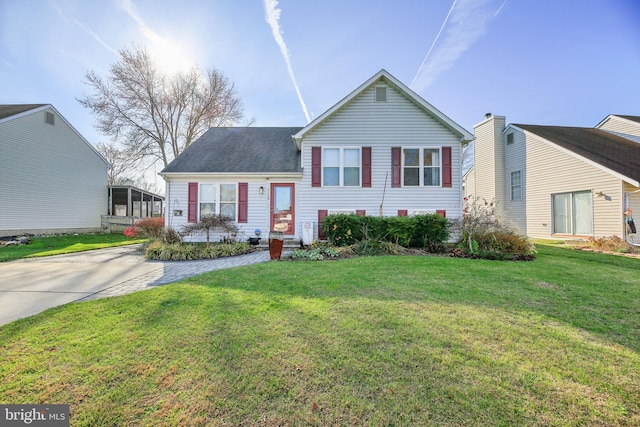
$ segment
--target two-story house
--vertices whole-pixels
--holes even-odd
[[[624,212],[628,209],[640,213],[640,117],[634,116],[610,115],[593,128],[515,124],[507,125],[505,117],[488,114],[485,119],[474,127],[474,166],[465,176],[465,195],[496,201],[499,214],[522,233],[534,238],[574,238],[624,236],[629,234],[625,223]],[[635,243],[635,236],[628,236],[631,243]]]
[[[210,213],[225,214],[235,220],[246,237],[252,237],[255,229],[283,231],[286,237],[308,240],[324,237],[320,227],[327,214],[348,212],[361,215],[410,215],[418,213],[438,213],[452,219],[460,218],[462,196],[461,155],[463,146],[472,140],[473,136],[386,71],[381,70],[305,127],[262,128],[258,127],[212,128],[196,141],[160,173],[166,181],[167,225],[177,229]]]

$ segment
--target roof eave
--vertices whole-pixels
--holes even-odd
[[[214,177],[229,178],[236,177],[267,178],[293,178],[302,177],[303,173],[302,171],[298,172],[159,172],[158,175],[169,178],[205,177],[208,178]]]

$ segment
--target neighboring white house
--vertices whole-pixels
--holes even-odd
[[[474,166],[465,177],[465,195],[496,201],[499,214],[528,236],[535,238],[572,238],[622,236],[627,234],[623,213],[629,207],[640,215],[640,117],[610,115],[594,128],[507,124],[504,116],[487,115],[486,119],[474,127]]]
[[[338,212],[350,212],[362,215],[409,215],[419,213],[438,213],[452,219],[460,218],[462,209],[461,149],[473,138],[471,134],[439,111],[386,71],[381,70],[323,114],[304,127],[276,128],[212,128],[196,141],[159,174],[166,180],[166,225],[178,229],[208,213],[224,213],[235,219],[245,238],[254,236],[254,229],[283,231],[286,237],[307,239],[324,238],[320,226],[325,215]]]
[[[0,237],[27,233],[31,234],[96,231],[100,230],[101,216],[107,214],[107,171],[109,164],[71,125],[51,104],[30,104],[26,105],[0,105]]]

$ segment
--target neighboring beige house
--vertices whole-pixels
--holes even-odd
[[[101,215],[107,215],[107,171],[109,164],[73,127],[52,105],[43,104],[0,105],[0,237],[27,233],[32,234],[67,232],[99,231],[101,227]]]
[[[574,238],[620,236],[627,236],[623,213],[629,207],[640,216],[640,117],[630,116],[610,115],[594,128],[507,124],[504,116],[489,115],[474,127],[474,166],[465,176],[465,195],[497,201],[497,212],[523,233],[534,238]],[[635,235],[629,235],[629,241],[635,242]]]
[[[320,226],[324,217],[330,213],[347,212],[362,215],[410,215],[418,213],[438,213],[452,219],[461,217],[462,183],[461,147],[474,137],[469,132],[439,111],[386,71],[381,70],[328,110],[304,127],[272,128],[212,128],[196,141],[160,173],[166,181],[167,225],[177,229],[210,213],[226,214],[235,220],[246,238],[252,237],[255,229],[283,231],[287,238],[299,238],[306,241],[324,237]]]

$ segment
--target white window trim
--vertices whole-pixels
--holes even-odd
[[[442,146],[435,147],[403,146],[401,148],[401,179],[402,187],[412,188],[415,187],[440,188],[442,187],[442,175],[443,171],[442,162]],[[419,185],[415,186],[411,185],[405,185],[405,149],[417,149],[419,153],[419,166],[417,167],[419,170]],[[433,168],[435,167],[439,167],[439,185],[424,185],[424,168]],[[424,163],[424,150],[428,150],[426,149],[438,150],[438,157],[440,162],[438,166],[425,166]],[[408,168],[416,168],[414,165]]]
[[[322,148],[322,153],[321,160],[322,158],[321,171],[321,179],[322,187],[335,188],[339,187],[354,188],[362,187],[362,147],[358,146],[349,146],[339,147],[327,146]],[[358,171],[359,183],[357,186],[351,185],[344,185],[344,150],[358,150]],[[339,150],[339,185],[325,185],[325,167],[325,150],[335,150],[335,149]]]
[[[569,236],[588,236],[593,235],[594,229],[593,198],[593,193],[589,190],[583,190],[579,191],[574,191],[554,193],[551,194],[551,212],[552,234],[554,235]],[[584,234],[576,234],[576,228],[574,206],[574,198],[576,194],[591,194],[591,208],[592,212],[591,217],[591,228],[590,233]],[[563,233],[557,231],[557,227],[555,219],[556,209],[555,203],[556,201],[555,197],[561,195],[569,195],[569,206],[568,204],[569,211],[568,216],[570,220],[570,228],[569,232]]]
[[[201,204],[206,203],[215,203],[216,209],[215,215],[216,214],[220,215],[221,205],[223,202],[221,199],[221,185],[235,185],[235,193],[236,197],[235,204],[235,218],[232,219],[232,221],[237,222],[238,216],[238,183],[228,182],[200,182],[198,188],[198,220],[201,220]],[[216,201],[203,201],[201,197],[201,187],[204,185],[216,185]],[[229,203],[225,201],[224,203]]]
[[[524,188],[523,171],[521,170],[514,170],[516,171],[511,171],[509,175],[510,182],[509,189],[509,193],[510,201],[521,201],[523,200],[524,192]],[[520,187],[520,197],[518,198],[514,198],[513,193],[514,188],[513,175],[513,174],[518,173],[520,174],[520,182],[518,186]]]

